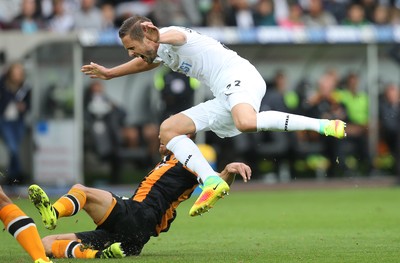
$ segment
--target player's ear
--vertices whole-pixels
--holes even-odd
[[[155,27],[153,23],[149,21],[144,21],[146,22],[143,22],[140,24],[142,29],[144,32],[148,32],[150,30],[148,29],[153,29]]]

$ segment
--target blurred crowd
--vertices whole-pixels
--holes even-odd
[[[400,0],[394,0],[12,0],[0,0],[0,30],[20,30],[25,33],[31,33],[40,30],[47,30],[61,33],[76,30],[88,29],[103,30],[117,29],[126,18],[133,15],[142,15],[150,17],[156,25],[160,27],[174,25],[192,27],[220,27],[231,26],[245,28],[260,26],[277,26],[286,28],[299,27],[320,27],[334,25],[352,25],[357,26],[370,24],[375,25],[395,25],[400,23]]]

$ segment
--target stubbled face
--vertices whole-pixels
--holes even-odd
[[[128,52],[129,56],[132,57],[139,57],[149,64],[152,64],[155,59],[157,56],[157,52],[158,44],[155,43],[151,41],[146,38],[144,38],[142,42],[140,41],[131,39],[129,35],[125,35],[121,40],[123,45]]]

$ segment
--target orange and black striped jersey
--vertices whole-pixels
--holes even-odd
[[[156,234],[157,235],[161,232],[165,232],[169,230],[170,225],[176,216],[176,209],[179,204],[189,198],[198,184],[197,177],[195,173],[179,162],[174,155],[168,155],[163,158],[161,162],[157,164],[153,170],[142,180],[132,198],[133,200],[143,204],[152,209],[157,219]]]

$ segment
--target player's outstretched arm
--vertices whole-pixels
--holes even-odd
[[[252,171],[251,172],[251,168],[247,165],[243,163],[237,162],[235,162],[227,164],[223,171],[218,175],[223,179],[230,185],[233,183],[235,178],[236,174],[240,174],[242,177],[244,182],[246,182],[250,180]]]
[[[135,58],[127,62],[118,66],[111,68],[107,68],[101,65],[92,62],[89,64],[82,66],[81,70],[84,74],[89,76],[91,78],[96,78],[100,79],[107,80],[118,77],[136,73],[147,71],[155,68],[159,66],[159,63],[147,64],[143,59],[139,58]]]

